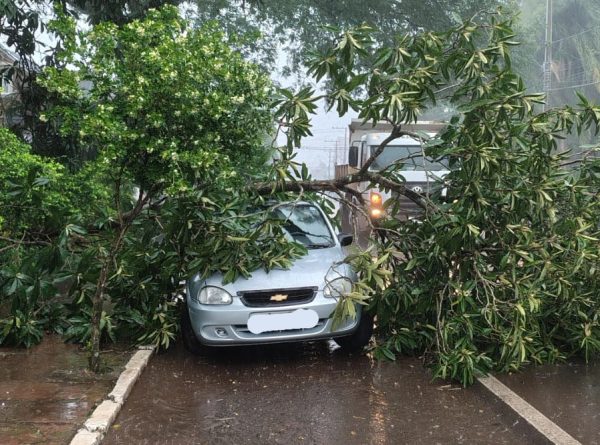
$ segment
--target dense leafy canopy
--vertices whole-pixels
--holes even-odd
[[[439,377],[457,379],[468,385],[475,376],[494,370],[515,370],[527,363],[552,362],[573,354],[594,355],[600,353],[600,333],[598,201],[600,164],[591,157],[572,172],[564,168],[569,153],[561,150],[561,135],[589,130],[597,136],[600,109],[581,96],[579,105],[536,113],[543,96],[528,93],[522,81],[512,70],[510,49],[515,43],[510,21],[492,15],[489,25],[467,22],[448,33],[424,33],[406,36],[391,47],[378,47],[368,26],[340,33],[337,42],[311,63],[311,73],[330,82],[327,101],[343,115],[351,107],[365,120],[389,122],[395,137],[407,134],[421,140],[426,154],[447,164],[450,174],[438,180],[437,192],[419,198],[404,186],[401,161],[376,174],[366,170],[391,139],[386,139],[358,172],[330,181],[300,183],[302,190],[318,187],[349,193],[348,184],[362,180],[367,189],[378,186],[417,201],[424,209],[419,221],[400,221],[397,199],[386,201],[387,216],[374,230],[380,240],[372,247],[381,273],[365,270],[362,275],[374,294],[372,301],[382,338],[377,354],[391,358],[397,353],[423,354]],[[450,102],[458,110],[446,129],[434,138],[404,131],[402,125],[416,121],[418,116],[441,99]],[[289,97],[282,107],[291,139],[309,131],[306,109],[320,98],[305,90]],[[287,189],[299,189],[297,182],[287,184]],[[589,155],[599,150],[591,146]]]
[[[53,96],[40,117],[83,155],[76,174],[36,154],[6,132],[0,133],[0,160],[10,167],[0,174],[0,342],[29,345],[39,340],[44,329],[52,329],[92,346],[92,368],[99,369],[99,341],[126,337],[168,346],[177,332],[175,295],[189,273],[220,271],[228,282],[259,268],[285,267],[306,250],[285,240],[277,221],[272,221],[265,210],[269,199],[317,199],[325,191],[361,215],[367,210],[363,195],[353,186],[382,187],[417,202],[424,210],[419,222],[398,220],[398,200],[388,200],[385,217],[375,229],[370,250],[348,257],[361,274],[361,280],[339,305],[335,317],[352,316],[355,305],[367,302],[377,314],[380,333],[376,354],[393,359],[397,353],[422,354],[438,376],[470,383],[481,372],[516,369],[527,363],[553,362],[575,353],[590,356],[600,351],[600,330],[598,290],[598,200],[600,168],[591,156],[568,170],[562,135],[587,131],[597,134],[600,109],[581,96],[578,105],[538,113],[543,96],[529,93],[512,68],[511,49],[515,44],[512,23],[496,13],[459,24],[447,32],[425,32],[418,26],[384,44],[372,26],[326,30],[334,41],[310,62],[310,75],[329,84],[328,92],[274,90],[261,68],[246,61],[216,24],[195,28],[182,20],[172,6],[121,26],[106,22],[77,33],[73,18],[59,9],[50,27],[60,36],[61,48],[55,55],[56,64],[44,70],[40,84]],[[392,138],[386,139],[363,168],[342,178],[313,181],[306,167],[295,164],[293,151],[310,132],[310,117],[322,97],[343,116],[352,108],[365,120],[390,122],[394,136],[410,135],[420,140],[427,155],[447,163],[451,174],[439,180],[437,192],[424,197],[406,187],[399,162],[378,173],[368,169]],[[451,103],[457,112],[446,129],[434,138],[405,131],[404,127],[440,101]],[[274,120],[289,141],[275,154],[271,143]]]
[[[194,272],[222,272],[229,281],[260,267],[284,267],[306,249],[285,240],[277,221],[269,221],[265,212],[238,218],[242,214],[262,206],[263,198],[246,190],[247,183],[259,175],[266,179],[270,169],[264,167],[271,152],[267,137],[272,133],[271,84],[258,67],[246,62],[228,47],[222,34],[212,28],[191,29],[172,7],[120,28],[106,22],[87,32],[76,33],[72,19],[64,15],[50,25],[62,34],[65,48],[58,56],[69,68],[46,68],[41,79],[43,86],[56,96],[55,105],[41,117],[59,127],[63,136],[74,138],[82,149],[97,153],[74,175],[56,164],[28,154],[24,146],[8,139],[6,157],[16,150],[23,152],[14,171],[5,173],[22,188],[30,181],[46,188],[41,200],[47,207],[60,198],[61,231],[48,224],[22,224],[8,213],[0,250],[4,264],[12,263],[1,284],[7,298],[20,292],[25,302],[12,310],[1,339],[28,345],[38,337],[23,331],[20,313],[36,314],[40,307],[53,307],[53,314],[62,314],[53,326],[75,340],[91,342],[95,355],[93,367],[98,368],[98,348],[101,338],[126,334],[140,341],[153,341],[167,347],[177,331],[174,295],[185,277]],[[31,283],[44,274],[43,293],[31,300]],[[76,206],[95,197],[77,183],[87,179],[101,199]],[[56,256],[45,268],[31,266],[47,254]],[[57,198],[52,193],[54,184],[62,185]],[[72,190],[65,185],[74,182]]]
[[[64,168],[59,164],[49,161],[30,153],[30,147],[19,140],[6,129],[0,129],[0,164],[2,168],[0,172],[0,183],[2,187],[0,197],[0,230],[4,233],[16,234],[27,228],[34,230],[43,230],[47,227],[60,228],[60,223],[56,221],[50,222],[54,215],[53,208],[58,206],[62,210],[68,207],[69,197],[64,194],[64,188],[61,183],[65,180]]]
[[[399,1],[379,0],[366,3],[358,0],[335,1],[319,0],[282,1],[272,0],[196,0],[197,10],[191,15],[201,23],[217,19],[221,27],[229,34],[249,34],[263,36],[258,42],[252,41],[252,47],[249,53],[267,65],[276,65],[283,52],[287,58],[283,71],[285,75],[303,73],[303,63],[311,52],[320,49],[336,36],[331,27],[349,28],[365,24],[376,27],[378,31],[376,38],[382,44],[389,45],[401,34],[419,32],[426,30],[441,31],[456,25],[463,19],[500,6],[514,6],[510,0],[486,0],[474,2],[469,0],[452,1],[442,0],[407,0]]]
[[[17,82],[21,98],[10,111],[12,128],[25,139],[31,140],[34,153],[55,157],[72,171],[77,169],[95,153],[86,152],[79,147],[76,139],[61,137],[56,133],[56,128],[40,120],[39,116],[53,103],[54,96],[35,82],[42,66],[62,66],[56,56],[65,43],[47,25],[53,14],[53,7],[91,25],[108,22],[121,26],[133,20],[145,17],[149,10],[168,4],[179,5],[197,26],[215,20],[234,45],[254,60],[258,60],[264,70],[300,75],[304,72],[302,63],[311,51],[318,48],[334,36],[328,25],[356,26],[364,21],[383,29],[379,37],[384,44],[392,43],[394,37],[404,32],[415,32],[432,29],[441,30],[459,22],[462,18],[502,5],[512,6],[513,0],[487,0],[478,2],[437,0],[417,1],[384,1],[370,2],[367,6],[357,1],[334,2],[320,1],[289,2],[256,0],[199,0],[185,3],[180,0],[62,0],[54,2],[47,0],[31,0],[24,2],[5,0],[0,2],[0,35],[20,60],[7,71],[9,76],[23,75],[23,82]],[[289,53],[286,66],[280,67],[283,52]]]

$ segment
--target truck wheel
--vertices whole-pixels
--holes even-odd
[[[361,318],[357,330],[352,334],[348,336],[336,338],[333,340],[346,352],[357,352],[362,351],[365,346],[367,346],[373,333],[373,316],[363,311],[361,314]]]
[[[203,345],[197,338],[193,330],[191,323],[187,306],[184,302],[181,306],[180,317],[180,323],[182,339],[185,347],[189,352],[195,355],[203,355],[207,353],[207,346]]]

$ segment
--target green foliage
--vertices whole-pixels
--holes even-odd
[[[0,333],[0,339],[4,342],[20,346],[30,347],[40,342],[43,336],[43,332],[39,322],[31,317],[17,310],[10,318],[0,320],[0,327],[2,327],[2,331]]]
[[[0,261],[1,283],[8,307],[1,341],[27,345],[39,340],[36,329],[50,328],[96,351],[100,343],[123,339],[169,347],[177,332],[177,294],[182,291],[180,283],[191,274],[221,272],[229,282],[258,268],[289,267],[292,259],[306,253],[303,247],[285,240],[278,221],[269,221],[268,212],[255,212],[266,205],[264,199],[248,186],[249,181],[278,174],[264,165],[272,151],[265,143],[272,131],[271,97],[273,90],[267,77],[255,66],[230,49],[223,35],[211,26],[193,29],[180,19],[176,8],[148,12],[148,18],[119,27],[105,22],[84,33],[75,31],[73,18],[62,14],[49,26],[60,35],[65,48],[57,56],[64,68],[48,67],[41,76],[42,85],[56,98],[42,118],[85,151],[96,153],[74,174],[52,162],[58,177],[44,183],[39,202],[46,206],[53,202],[50,185],[58,182],[62,206],[56,206],[60,224],[53,229],[46,220],[39,222],[44,238],[15,238]],[[44,295],[32,297],[34,280],[47,280]],[[24,220],[23,230],[30,235],[32,223]],[[15,168],[26,169],[26,162],[17,158]],[[81,90],[82,82],[90,88]]]
[[[512,0],[459,0],[442,2],[431,0],[406,0],[400,1],[372,0],[367,4],[359,0],[329,1],[297,0],[293,1],[269,0],[196,0],[197,11],[190,13],[200,24],[217,19],[221,28],[231,35],[261,35],[259,42],[253,37],[242,47],[252,56],[260,60],[264,67],[276,66],[278,52],[284,51],[288,59],[283,71],[284,75],[303,74],[303,64],[310,53],[327,45],[336,35],[334,27],[352,28],[365,23],[377,28],[376,39],[383,45],[391,45],[399,34],[418,32],[425,30],[442,31],[456,25],[463,19],[499,6],[514,6]]]
[[[96,1],[62,0],[58,1],[40,0],[19,1],[15,0],[1,0],[0,5],[0,34],[2,41],[14,55],[16,60],[12,65],[0,67],[0,73],[8,77],[19,94],[19,101],[3,101],[8,125],[23,138],[31,141],[32,151],[37,154],[54,158],[72,170],[77,170],[83,162],[93,157],[95,153],[82,150],[73,139],[60,137],[57,133],[57,127],[39,118],[52,105],[55,96],[36,83],[41,66],[61,67],[61,63],[55,56],[65,44],[56,33],[49,40],[48,33],[52,33],[47,24],[53,18],[52,9],[71,16],[80,23],[86,21],[93,24],[105,21],[121,24],[144,17],[149,8],[158,7],[165,3],[180,3],[176,0],[104,0]]]
[[[579,353],[587,358],[600,352],[598,316],[598,226],[597,179],[590,181],[589,167],[597,171],[598,165],[583,166],[578,175],[574,176],[560,167],[561,156],[556,154],[555,137],[561,128],[553,115],[530,116],[526,121],[501,121],[498,115],[493,117],[497,124],[487,137],[499,137],[498,131],[510,131],[502,141],[514,139],[517,143],[494,146],[491,140],[473,145],[464,139],[473,137],[473,129],[466,124],[473,115],[468,114],[462,123],[448,130],[442,137],[445,152],[457,158],[461,166],[448,177],[451,202],[442,204],[419,223],[400,224],[389,220],[384,228],[396,231],[380,248],[400,254],[392,258],[387,267],[396,271],[392,284],[384,289],[377,302],[379,320],[388,337],[383,348],[414,353],[429,351],[436,376],[457,379],[466,384],[472,383],[473,377],[493,370],[514,371],[529,363],[548,363]],[[587,111],[580,115],[572,114],[567,120],[588,120]]]
[[[85,33],[77,33],[70,17],[62,16],[50,26],[63,37],[66,50],[57,56],[73,69],[46,69],[43,78],[43,86],[58,96],[61,102],[46,114],[45,119],[59,123],[63,135],[76,138],[80,145],[96,151],[98,157],[89,163],[91,171],[105,171],[113,190],[113,205],[109,208],[100,232],[90,233],[79,264],[71,271],[78,279],[79,305],[88,311],[86,316],[73,319],[69,336],[87,342],[86,321],[99,324],[100,335],[91,334],[91,342],[96,344],[104,329],[108,338],[125,333],[137,341],[151,341],[167,348],[176,334],[175,310],[171,300],[189,267],[229,269],[229,258],[219,259],[219,254],[238,250],[223,250],[231,233],[209,223],[216,206],[234,214],[247,177],[259,172],[269,154],[263,145],[273,119],[267,105],[272,91],[268,79],[227,46],[222,35],[213,28],[191,29],[179,18],[177,8],[167,8],[160,11],[150,11],[146,20],[133,22],[120,28],[110,23],[104,23]],[[228,280],[261,266],[264,262],[253,260],[225,271]],[[210,237],[186,240],[186,236],[191,229]],[[248,256],[257,255],[263,250],[239,253]],[[272,260],[269,254],[263,255],[267,268]],[[80,82],[88,83],[91,87],[83,93]],[[209,248],[214,240],[217,253]]]
[[[359,305],[364,306],[363,310],[369,310],[368,306],[373,300],[376,290],[385,287],[389,282],[392,272],[383,266],[387,262],[388,253],[384,254],[381,258],[373,257],[371,248],[364,251],[357,248],[343,260],[353,267],[353,269],[360,272],[359,280],[354,283],[351,292],[342,296],[332,315],[333,319],[332,329],[336,329],[339,324],[347,319],[356,317],[356,309]]]
[[[61,54],[60,59],[72,62],[73,70],[47,69],[42,83],[46,88],[60,96],[64,103],[45,115],[48,120],[60,120],[61,132],[66,135],[75,135],[84,146],[95,147],[98,151],[98,163],[110,165],[145,192],[151,189],[163,189],[173,193],[183,192],[196,182],[226,182],[237,174],[233,167],[262,165],[266,155],[254,147],[261,146],[272,122],[271,114],[264,106],[269,99],[270,89],[269,81],[254,65],[244,62],[240,55],[230,50],[219,33],[214,28],[186,29],[186,24],[179,18],[176,8],[151,12],[145,22],[135,21],[121,29],[110,23],[102,23],[88,33],[75,34],[67,25],[70,21],[64,18],[52,26],[62,33],[71,50]],[[85,93],[78,87],[81,81],[92,85]]]
[[[49,161],[31,153],[28,145],[19,141],[15,136],[6,129],[0,129],[0,164],[2,168],[0,172],[0,234],[7,236],[19,236],[25,228],[33,231],[42,229],[46,227],[60,227],[61,222],[56,220],[57,213],[70,214],[69,197],[64,194],[65,171],[63,167],[55,162]]]
[[[57,302],[53,298],[56,291],[53,283],[52,272],[60,268],[60,261],[56,261],[57,253],[49,240],[59,234],[66,220],[78,212],[72,193],[72,181],[61,165],[31,153],[29,146],[21,142],[6,129],[0,129],[0,225],[0,335],[0,342],[29,346],[39,341],[45,328],[53,325]]]
[[[513,72],[509,49],[515,45],[511,22],[495,14],[486,25],[467,22],[447,33],[419,33],[400,38],[393,46],[379,46],[367,26],[340,33],[335,43],[309,64],[313,76],[329,81],[328,103],[342,115],[351,107],[365,120],[389,122],[400,135],[404,124],[417,121],[419,115],[439,101],[447,101],[459,111],[444,131],[433,139],[420,135],[426,155],[445,163],[451,174],[439,179],[434,194],[421,198],[405,188],[400,162],[376,174],[365,171],[323,185],[334,188],[362,180],[367,191],[376,186],[402,194],[419,202],[425,208],[419,221],[400,221],[398,199],[386,202],[387,219],[380,221],[373,243],[375,261],[355,263],[362,274],[363,295],[374,295],[370,303],[375,310],[381,339],[376,355],[393,359],[397,353],[422,354],[437,377],[457,379],[467,386],[476,376],[492,371],[514,371],[529,363],[549,363],[578,353],[588,358],[600,352],[600,301],[598,297],[599,243],[598,162],[586,161],[574,170],[565,169],[569,153],[561,149],[563,135],[591,131],[597,135],[600,109],[581,96],[579,105],[537,113],[542,96],[528,94],[521,79]],[[303,111],[320,98],[299,92],[279,104],[288,129],[297,123],[309,132]]]
[[[30,346],[49,328],[95,348],[102,342],[126,339],[169,347],[177,332],[176,305],[182,282],[192,273],[222,273],[226,282],[248,275],[256,268],[288,267],[305,249],[284,239],[279,222],[269,219],[267,194],[285,201],[292,191],[307,199],[321,199],[316,192],[352,193],[349,184],[361,182],[403,194],[425,207],[420,221],[397,221],[398,205],[391,199],[370,250],[347,258],[361,274],[361,280],[337,307],[336,319],[354,315],[355,304],[368,304],[376,311],[381,338],[376,355],[393,359],[397,353],[423,354],[437,376],[472,383],[474,376],[493,370],[516,370],[528,363],[554,362],[575,353],[590,357],[600,351],[598,284],[598,196],[599,165],[587,160],[574,171],[565,170],[566,154],[558,150],[563,134],[597,130],[600,110],[581,96],[579,105],[537,113],[542,96],[529,94],[512,68],[510,49],[515,45],[511,22],[495,14],[484,25],[468,21],[446,33],[414,32],[383,46],[371,26],[341,31],[331,47],[310,63],[311,74],[328,82],[328,92],[317,98],[309,87],[296,94],[282,89],[276,94],[263,72],[229,47],[228,38],[213,25],[195,29],[179,18],[176,8],[167,8],[120,27],[105,22],[86,32],[77,32],[71,17],[61,14],[50,26],[61,38],[63,50],[56,55],[58,64],[43,71],[42,84],[55,98],[42,118],[87,154],[77,174],[30,153],[27,146],[0,131],[0,161],[9,168],[0,172],[2,230],[0,236],[0,342]],[[442,134],[423,143],[427,155],[447,163],[451,173],[439,181],[437,192],[423,198],[406,189],[398,162],[380,173],[367,171],[335,181],[313,181],[306,167],[294,162],[293,148],[310,132],[310,117],[322,97],[342,115],[354,108],[364,120],[390,122],[397,131],[440,101],[450,103],[459,111]],[[272,167],[264,164],[274,151],[264,145],[272,129],[273,109],[289,140]]]

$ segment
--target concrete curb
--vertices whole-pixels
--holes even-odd
[[[114,387],[105,400],[98,405],[92,414],[85,422],[83,426],[76,434],[71,441],[69,445],[99,445],[102,441],[104,435],[117,416],[123,404],[130,393],[135,383],[146,366],[155,349],[155,346],[141,346],[138,350],[131,358],[126,365],[124,370],[120,375]]]

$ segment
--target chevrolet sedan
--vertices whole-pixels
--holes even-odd
[[[283,228],[289,238],[306,246],[308,254],[294,262],[291,268],[286,270],[256,271],[248,278],[239,278],[231,284],[222,285],[223,275],[216,274],[204,279],[198,274],[192,277],[186,284],[186,303],[183,307],[181,323],[183,340],[187,349],[194,353],[204,353],[208,346],[254,345],[258,344],[333,339],[344,349],[350,351],[360,350],[369,342],[373,328],[373,318],[358,305],[356,318],[348,318],[333,329],[332,315],[339,298],[350,291],[356,276],[348,264],[342,262],[345,257],[344,247],[352,243],[352,236],[343,234],[335,236],[333,228],[324,213],[317,205],[306,202],[278,205],[273,212],[274,216],[283,220]]]

